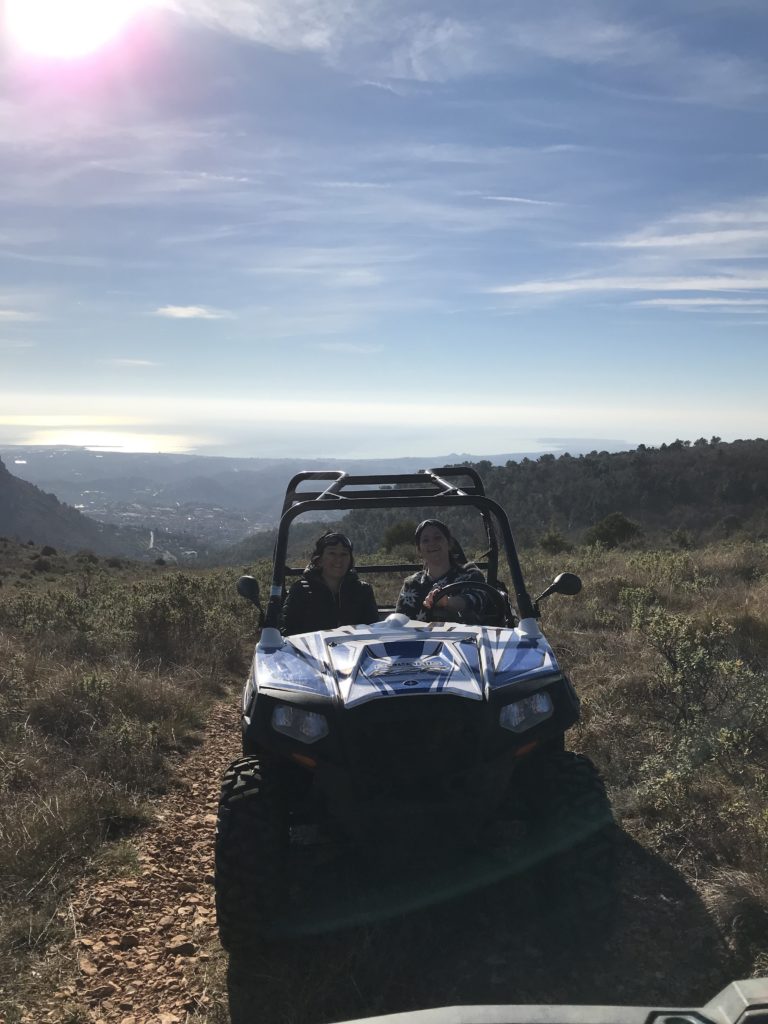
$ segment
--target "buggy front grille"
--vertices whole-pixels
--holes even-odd
[[[369,703],[344,713],[344,734],[349,766],[361,796],[374,797],[384,796],[417,801],[444,799],[463,792],[467,775],[480,759],[483,706],[477,702],[445,695],[409,695]]]

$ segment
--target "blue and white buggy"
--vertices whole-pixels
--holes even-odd
[[[551,905],[604,927],[610,918],[614,852],[612,815],[602,781],[588,758],[565,750],[564,734],[579,718],[579,700],[538,625],[540,600],[551,593],[578,594],[580,580],[563,572],[535,602],[527,593],[507,517],[501,507],[485,495],[481,478],[469,467],[452,467],[404,475],[352,476],[336,471],[298,474],[289,484],[276,540],[271,591],[242,701],[243,757],[230,766],[223,781],[217,826],[215,882],[218,925],[222,945],[231,952],[247,950],[257,939],[295,927],[297,898],[293,850],[328,841],[355,851],[355,861],[417,863],[418,856],[439,849],[442,860],[450,850],[458,859],[486,846],[499,819],[514,820],[520,838],[513,853],[507,844],[495,858],[502,871],[527,872]],[[489,549],[480,564],[488,583],[452,583],[445,593],[481,586],[487,597],[482,621],[420,622],[381,607],[379,622],[282,637],[278,627],[286,579],[303,571],[286,564],[289,528],[300,514],[370,508],[440,509],[473,506],[482,518]],[[358,565],[360,575],[413,571],[420,566],[408,564]],[[242,577],[239,592],[259,604],[258,584],[252,577]],[[501,549],[508,568],[510,589],[497,578]],[[301,490],[303,484],[322,481],[321,490]]]

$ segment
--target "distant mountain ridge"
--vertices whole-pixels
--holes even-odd
[[[61,500],[88,508],[90,498],[97,494],[106,502],[134,502],[146,507],[168,504],[217,506],[248,515],[251,520],[271,525],[277,521],[287,480],[299,470],[338,468],[360,474],[413,472],[422,468],[472,461],[503,465],[510,460],[539,457],[540,452],[519,452],[484,456],[453,453],[428,457],[401,457],[366,459],[314,458],[248,458],[158,453],[154,454],[99,452],[77,447],[46,447],[0,446],[0,454],[6,457],[19,477],[55,493]],[[600,444],[614,449],[630,447],[627,442],[603,440]],[[583,450],[593,439],[581,439],[572,450]],[[563,449],[565,439],[551,439],[553,448]]]
[[[616,510],[635,520],[651,535],[685,530],[693,537],[722,536],[742,528],[755,537],[768,532],[768,441],[761,439],[725,442],[715,437],[612,452],[605,449],[579,454],[543,454],[506,460],[451,457],[335,462],[331,460],[233,459],[201,456],[104,454],[80,449],[13,448],[14,471],[29,478],[62,480],[57,495],[80,505],[77,496],[98,493],[102,516],[118,495],[124,503],[124,521],[135,524],[133,530],[92,522],[31,485],[15,478],[3,466],[0,494],[0,531],[56,545],[50,538],[65,533],[67,548],[81,546],[126,553],[126,547],[148,537],[147,523],[166,537],[177,535],[180,548],[193,546],[192,536],[207,522],[206,542],[193,547],[239,561],[270,552],[273,538],[268,527],[276,523],[287,481],[299,469],[342,468],[354,473],[397,473],[448,463],[472,463],[479,468],[489,494],[507,510],[518,541],[534,544],[549,529],[559,530],[571,542],[579,542],[585,530]],[[376,550],[388,519],[384,513],[358,520],[353,512],[348,525],[362,549]]]

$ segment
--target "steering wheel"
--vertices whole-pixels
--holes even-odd
[[[460,594],[466,590],[481,590],[491,598],[491,608],[488,613],[479,618],[492,618],[503,626],[507,620],[507,599],[503,593],[484,581],[471,581],[467,580],[451,583],[437,589],[437,593],[433,602],[432,608],[428,610],[428,621],[445,621],[445,610],[437,607],[438,602],[444,597]],[[468,607],[466,611],[462,613],[462,622],[475,625],[482,624],[473,610]]]

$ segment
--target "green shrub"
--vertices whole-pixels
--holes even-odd
[[[573,545],[569,543],[566,537],[556,528],[552,527],[539,538],[539,546],[548,553],[555,554],[573,551]]]
[[[737,728],[747,727],[747,722],[768,721],[768,685],[739,659],[728,656],[734,631],[732,626],[717,617],[701,624],[688,616],[672,615],[655,604],[636,614],[638,625],[648,641],[661,657],[661,668],[653,688],[660,713],[675,726],[696,724],[700,728],[705,722],[709,736],[712,728],[724,728],[726,723],[738,723]]]
[[[248,607],[235,593],[228,575],[199,575],[172,573],[133,584],[125,584],[103,573],[79,576],[74,590],[64,589],[32,590],[17,594],[0,604],[0,624],[18,632],[51,650],[97,661],[120,655],[139,658],[143,662],[163,666],[194,664],[214,676],[241,666],[242,649],[241,640],[252,620]]]
[[[585,532],[584,539],[585,543],[589,545],[599,544],[606,548],[611,549],[637,538],[641,532],[639,524],[630,520],[620,512],[616,512],[609,515]]]
[[[695,545],[694,538],[690,531],[683,528],[678,528],[670,533],[670,540],[673,545],[684,550],[691,550]]]
[[[394,523],[385,529],[383,537],[383,546],[385,551],[390,552],[394,549],[403,546],[407,546],[412,550],[414,546],[414,536],[417,524],[414,520],[406,520]]]

